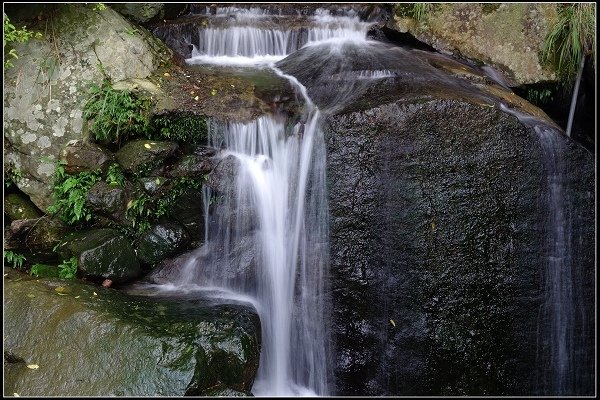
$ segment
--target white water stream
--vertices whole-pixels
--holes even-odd
[[[257,396],[321,396],[330,394],[331,369],[329,360],[328,305],[327,279],[329,258],[328,249],[328,209],[326,192],[325,145],[320,126],[321,113],[298,80],[275,67],[273,62],[283,58],[303,45],[326,41],[333,47],[339,42],[356,40],[365,41],[367,25],[355,17],[334,17],[321,10],[313,18],[311,27],[293,30],[267,30],[246,25],[249,18],[261,18],[265,13],[248,11],[239,19],[244,25],[199,29],[200,43],[187,61],[191,64],[262,65],[289,81],[304,101],[305,111],[301,122],[289,127],[284,117],[273,115],[261,117],[249,123],[216,123],[211,130],[211,145],[221,150],[221,161],[234,164],[234,185],[226,195],[222,194],[213,217],[214,223],[207,229],[206,244],[187,263],[178,285],[188,286],[192,283],[211,288],[222,288],[221,292],[250,300],[259,313],[262,329],[260,365],[252,391]],[[206,211],[212,194],[206,188]],[[221,254],[218,263],[209,253]]]

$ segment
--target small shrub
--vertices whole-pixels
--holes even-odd
[[[204,118],[192,115],[184,115],[173,117],[164,116],[154,118],[153,122],[154,128],[154,133],[149,136],[150,139],[162,139],[174,141],[182,143],[199,144],[205,142],[207,138],[208,126]]]
[[[64,261],[58,265],[58,271],[59,278],[68,279],[74,279],[76,276],[78,266],[77,257],[72,257],[68,260]]]
[[[596,15],[596,5],[592,3],[582,3],[580,4],[564,4],[558,6],[558,15],[555,24],[551,26],[544,42],[541,54],[542,62],[553,65],[562,81],[571,82],[577,73],[582,58],[589,53],[593,54],[595,47]]]
[[[19,183],[23,177],[22,178],[22,174],[21,169],[8,167],[5,171],[5,185],[7,188],[15,184],[15,185]]]
[[[13,42],[27,42],[31,37],[42,38],[42,33],[30,31],[24,26],[18,30],[10,21],[9,17],[4,13],[4,33],[3,40],[4,62],[4,69],[13,68],[12,59],[17,59],[18,55],[15,49],[10,47]],[[9,48],[7,52],[7,44]]]
[[[139,97],[127,90],[118,91],[113,89],[108,79],[105,79],[101,86],[93,85],[90,90],[90,97],[84,105],[84,117],[89,120],[93,120],[90,130],[97,141],[115,143],[119,144],[122,138],[126,140],[131,136],[142,135],[150,128],[149,120],[150,99]]]
[[[91,172],[87,170],[76,175],[69,175],[64,172],[64,162],[59,162],[55,172],[54,194],[55,201],[48,209],[49,212],[56,215],[63,221],[68,224],[74,224],[83,220],[88,221],[92,218],[92,213],[85,205],[85,201],[89,190],[94,184],[100,180],[100,171]]]
[[[8,250],[3,252],[3,256],[7,263],[12,264],[10,265],[14,268],[20,268],[23,264],[26,259],[24,255]]]
[[[108,168],[106,179],[106,183],[113,185],[120,186],[124,186],[126,179],[124,174],[119,164],[115,163]]]

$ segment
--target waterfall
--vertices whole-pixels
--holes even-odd
[[[256,308],[261,320],[262,331],[260,364],[252,392],[261,396],[329,395],[331,378],[330,341],[326,322],[329,318],[328,277],[328,210],[326,184],[326,149],[321,126],[321,112],[310,98],[305,87],[293,76],[282,72],[273,62],[306,45],[327,41],[333,44],[338,40],[365,39],[367,25],[354,16],[333,17],[321,9],[311,19],[311,26],[292,30],[270,29],[245,24],[250,20],[263,18],[265,14],[252,9],[228,26],[199,28],[199,40],[187,62],[191,64],[215,63],[228,65],[261,64],[289,82],[303,99],[306,108],[300,122],[291,125],[285,116],[267,115],[247,123],[213,121],[209,131],[210,145],[221,150],[219,163],[215,168],[218,182],[212,182],[219,190],[204,189],[207,218],[206,242],[187,262],[177,284],[182,285],[194,284],[216,290],[216,295],[248,299]],[[386,76],[389,70],[371,74],[367,71],[358,74],[356,79]],[[216,9],[216,16],[228,15],[229,9]]]

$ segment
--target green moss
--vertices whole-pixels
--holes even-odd
[[[482,3],[481,5],[483,13],[485,14],[489,14],[497,10],[500,6],[500,4],[498,3]]]

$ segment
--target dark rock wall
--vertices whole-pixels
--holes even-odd
[[[494,109],[459,102],[437,100],[426,103],[409,105],[390,104],[364,111],[330,117],[326,131],[331,220],[331,266],[333,283],[334,331],[337,391],[343,395],[521,395],[535,393],[536,340],[538,329],[538,310],[543,300],[544,233],[546,179],[539,138],[513,118]],[[577,253],[574,265],[583,292],[579,299],[588,352],[593,340],[593,278],[593,180],[591,156],[577,145],[570,144],[568,170],[573,183],[571,191]],[[588,357],[587,371],[594,371]]]

